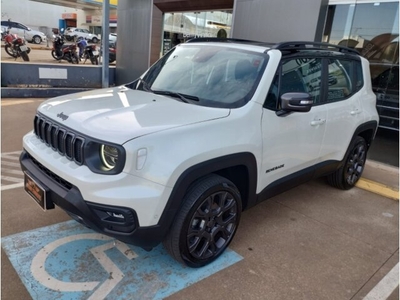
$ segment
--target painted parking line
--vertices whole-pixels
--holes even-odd
[[[22,187],[23,187],[24,183],[24,177],[19,162],[19,158],[21,151],[15,151],[13,152],[7,152],[1,154],[1,191]]]
[[[397,263],[395,267],[372,289],[363,299],[364,300],[386,300],[394,291],[399,285],[399,264]]]
[[[2,238],[1,244],[13,266],[33,299],[162,299],[239,261],[243,258],[232,250],[228,249],[213,263],[202,268],[193,269],[182,266],[170,257],[161,245],[148,252],[140,248],[125,244],[86,228],[75,221],[71,220],[66,222],[25,232]]]
[[[360,178],[356,185],[357,187],[374,193],[394,200],[399,200],[399,191],[396,189],[388,186],[368,179],[362,178]]]

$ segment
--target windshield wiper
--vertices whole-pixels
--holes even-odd
[[[160,90],[156,90],[158,91],[151,91],[154,93],[160,95],[164,95],[179,98],[182,102],[186,103],[190,103],[189,102],[188,100],[199,101],[199,98],[195,96],[187,95],[175,92]]]
[[[153,92],[151,88],[150,88],[148,83],[144,80],[141,78],[137,79],[142,83],[142,87],[144,91],[151,92]]]

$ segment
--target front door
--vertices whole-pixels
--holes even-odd
[[[324,136],[327,112],[324,104],[319,106],[320,98],[322,59],[318,58],[297,58],[283,60],[271,87],[265,103],[262,119],[263,148],[262,167],[259,174],[259,193],[262,188],[277,185],[285,185],[286,179],[299,184],[311,178],[313,174],[314,165],[318,160],[322,143]],[[307,92],[312,96],[314,104],[309,112],[293,112],[285,116],[277,116],[276,111],[280,109],[279,104],[279,96],[289,92]],[[298,179],[293,180],[296,176]]]

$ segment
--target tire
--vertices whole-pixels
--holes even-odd
[[[98,65],[99,64],[98,57],[99,56],[92,56],[90,59],[92,64],[94,65]]]
[[[14,58],[17,58],[18,57],[17,54],[12,51],[11,46],[7,45],[5,45],[5,50],[7,54]]]
[[[61,60],[62,58],[63,57],[58,57],[56,54],[56,50],[52,50],[51,53],[52,57],[57,60]]]
[[[94,37],[92,40],[93,43],[98,43],[99,39],[98,41],[98,38]]]
[[[40,44],[42,41],[41,37],[37,35],[35,35],[32,40],[33,43],[36,44]]]
[[[65,37],[67,41],[70,41],[74,38],[68,35],[65,36]]]
[[[357,182],[361,177],[362,173],[364,169],[366,159],[368,147],[364,138],[357,136],[352,142],[350,146],[343,164],[338,170],[331,174],[327,178],[329,184],[337,188],[345,190],[351,189]]]
[[[79,57],[77,53],[73,53],[71,59],[72,64],[79,64]]]
[[[24,51],[20,53],[21,56],[24,61],[29,61],[29,57],[27,53],[25,52],[27,51]]]
[[[231,242],[235,234],[239,224],[242,208],[240,193],[234,184],[226,178],[213,174],[202,178],[194,183],[190,188],[184,197],[182,206],[176,217],[174,222],[169,232],[163,242],[164,246],[171,256],[181,263],[194,268],[205,266],[213,261],[221,255]]]

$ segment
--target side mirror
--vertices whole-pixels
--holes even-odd
[[[279,117],[280,116],[286,115],[290,112],[306,112],[310,111],[313,104],[312,96],[308,93],[294,92],[296,93],[286,93],[282,95],[280,99],[281,103],[281,110],[276,112]]]

